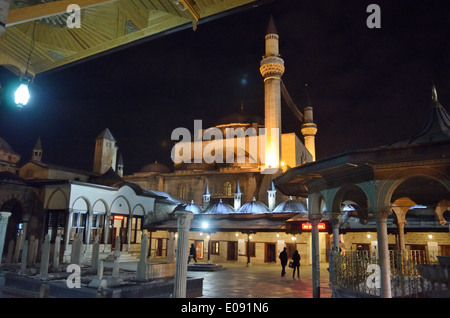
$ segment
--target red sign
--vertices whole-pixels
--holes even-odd
[[[302,230],[312,230],[312,224],[308,222],[306,223],[302,223]],[[326,228],[326,227],[325,223],[324,223],[320,222],[322,223],[318,223],[317,228],[318,226],[318,230],[325,230]]]
[[[122,215],[114,215],[114,219],[117,220],[123,220],[124,218],[124,216]]]

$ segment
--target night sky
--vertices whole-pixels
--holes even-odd
[[[238,111],[242,102],[246,111],[262,115],[264,110],[263,79],[259,72],[259,64],[264,51],[264,39],[269,19],[273,15],[280,39],[280,50],[286,69],[283,80],[293,100],[302,111],[306,101],[304,85],[308,84],[318,130],[316,137],[317,160],[349,150],[376,147],[409,137],[421,129],[430,104],[431,84],[435,83],[440,103],[450,111],[450,12],[446,0],[415,1],[411,0],[367,1],[329,0],[278,0],[260,7],[200,24],[195,32],[190,28],[151,40],[80,63],[38,75],[31,89],[32,99],[26,108],[19,110],[14,107],[12,95],[18,77],[0,67],[0,83],[3,88],[0,110],[0,134],[22,158],[21,164],[30,159],[32,148],[39,135],[42,141],[44,162],[88,170],[92,170],[95,137],[107,126],[116,139],[125,164],[125,175],[139,171],[143,166],[156,160],[170,165],[171,133],[177,126],[193,130],[194,119],[202,119],[204,129],[212,125],[223,116]],[[381,29],[371,29],[366,26],[367,7],[372,2],[381,7]],[[300,123],[282,102],[283,132],[295,132],[300,136]]]

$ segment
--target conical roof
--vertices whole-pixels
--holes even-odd
[[[112,135],[109,129],[107,128],[101,132],[97,137],[96,139],[106,139],[114,142],[116,141]]]
[[[405,140],[388,145],[388,147],[399,147],[416,145],[449,140],[450,140],[450,116],[442,105],[438,101],[436,89],[433,84],[432,91],[431,106],[428,113],[425,123],[421,131],[417,134]]]

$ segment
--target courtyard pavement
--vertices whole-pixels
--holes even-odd
[[[296,278],[292,279],[292,269],[286,266],[286,276],[281,277],[281,266],[278,264],[253,264],[249,268],[244,264],[226,263],[222,263],[224,270],[212,272],[196,271],[188,271],[188,277],[203,278],[203,298],[312,298],[312,266],[300,266],[300,279]],[[320,298],[331,298],[331,291],[329,287],[329,282],[328,263],[321,264],[320,281]]]

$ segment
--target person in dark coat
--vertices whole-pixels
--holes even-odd
[[[196,256],[196,249],[193,243],[192,242],[190,249],[190,251],[188,259],[188,264],[189,264],[191,259],[194,259],[195,263],[197,263]]]
[[[286,248],[285,246],[282,252],[280,252],[279,258],[281,263],[282,269],[281,275],[282,277],[285,276],[286,273],[285,268],[287,264],[288,258],[286,250]]]
[[[301,260],[300,253],[299,255],[298,250],[295,250],[295,251],[292,258],[293,264],[293,279],[295,279],[295,272],[297,269],[297,276],[299,279],[300,258]]]

